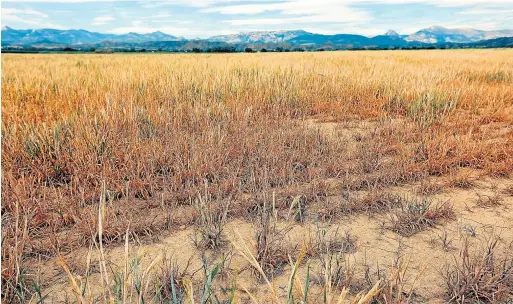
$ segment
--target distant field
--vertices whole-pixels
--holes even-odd
[[[45,301],[140,303],[147,303],[216,302],[336,303],[347,287],[347,299],[378,303],[400,303],[476,301],[493,302],[513,298],[513,49],[463,50],[224,54],[2,54],[2,300],[8,302],[36,302],[46,295]]]

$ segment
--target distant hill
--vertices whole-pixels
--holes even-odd
[[[409,42],[404,40],[396,33],[391,33],[390,31],[385,34],[376,36],[370,38],[362,35],[346,34],[327,35],[317,34],[312,34],[310,33],[296,37],[287,41],[292,44],[305,45],[320,45],[329,44],[348,47],[401,47],[409,45],[420,45],[423,43]]]
[[[483,48],[512,48],[513,46],[513,37],[502,37],[498,38],[492,39],[478,41],[478,42],[459,44],[457,45],[461,47]]]
[[[486,31],[468,28],[459,28],[451,29],[439,26],[433,26],[419,31],[410,35],[405,38],[406,41],[415,41],[427,43],[442,43],[446,42],[451,43],[465,43],[474,42],[502,37],[509,37],[513,36],[513,30],[508,30]]]
[[[115,50],[118,49],[132,49],[141,50],[139,49],[158,50],[160,49],[165,50],[171,50],[180,51],[191,50],[195,48],[203,50],[211,49],[216,48],[224,48],[222,49],[234,48],[234,46],[230,44],[223,42],[212,42],[205,40],[177,40],[173,41],[149,41],[141,43],[131,43],[112,41],[105,41],[101,43],[97,44],[89,45],[84,46],[90,48],[101,49],[106,48]],[[79,48],[81,46],[75,45],[71,47]]]

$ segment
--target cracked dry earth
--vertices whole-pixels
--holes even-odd
[[[484,177],[479,171],[461,168],[447,176],[430,176],[417,182],[393,187],[383,187],[378,191],[404,199],[425,197],[435,204],[449,204],[453,206],[454,216],[410,236],[402,235],[390,229],[397,208],[388,210],[352,212],[337,216],[321,216],[329,213],[326,209],[352,197],[362,198],[372,195],[372,191],[348,191],[343,189],[337,176],[325,181],[325,196],[311,200],[299,216],[291,215],[290,201],[295,197],[309,192],[311,185],[305,184],[276,191],[276,195],[286,193],[285,205],[276,204],[277,227],[285,233],[281,242],[288,250],[291,257],[318,237],[319,230],[327,228],[329,234],[351,239],[354,246],[344,254],[343,261],[349,287],[355,292],[366,288],[390,269],[401,263],[406,269],[404,280],[405,291],[414,290],[411,294],[413,302],[424,303],[444,303],[447,299],[445,292],[444,268],[457,260],[465,241],[469,242],[469,248],[477,253],[484,249],[490,240],[498,238],[497,252],[507,255],[513,252],[513,181],[509,179]],[[189,264],[188,271],[197,280],[201,280],[202,253],[210,263],[223,260],[223,270],[217,281],[218,286],[230,286],[236,272],[239,298],[241,302],[249,302],[244,287],[261,300],[268,297],[267,287],[262,280],[258,280],[240,253],[242,243],[254,245],[254,225],[252,216],[231,215],[223,231],[224,245],[215,251],[197,249],[192,240],[196,230],[192,222],[173,227],[152,238],[130,238],[127,257],[140,257],[143,269],[157,258],[172,260],[181,268]],[[57,258],[44,261],[33,261],[41,266],[43,281],[49,293],[48,300],[58,303],[73,295],[68,279]],[[72,272],[84,278],[90,254],[89,292],[94,295],[101,292],[101,277],[98,265],[98,249],[81,248],[64,256]],[[339,123],[308,120],[307,125],[326,135],[340,136],[351,139],[372,131],[376,122]],[[306,276],[307,263],[311,268],[311,299],[315,302],[321,302],[322,292],[320,271],[319,260],[315,255],[307,256],[297,272],[300,279]],[[126,262],[127,253],[124,244],[108,245],[105,251],[105,258],[109,269],[122,269]],[[291,266],[286,264],[273,274],[273,282],[280,297],[286,299],[286,292]],[[195,217],[186,206],[179,206],[174,212],[174,217]],[[236,198],[247,205],[253,202],[251,195]],[[272,201],[272,193],[267,193],[267,201]]]

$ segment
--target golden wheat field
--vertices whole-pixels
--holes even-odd
[[[300,53],[207,54],[2,54],[2,189],[2,302],[9,303],[494,303],[507,303],[513,299],[513,56],[513,49],[485,50],[359,51]]]

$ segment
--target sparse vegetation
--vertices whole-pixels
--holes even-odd
[[[499,254],[497,247],[499,240],[494,237],[488,240],[486,247],[482,252],[476,252],[471,250],[469,241],[465,241],[459,255],[452,264],[446,265],[444,276],[446,282],[447,300],[462,303],[495,303],[513,298],[513,261],[511,257],[497,256]]]
[[[291,226],[286,226],[282,228],[277,227],[277,217],[274,199],[271,204],[265,202],[257,212],[255,224],[255,245],[256,253],[255,258],[259,265],[267,276],[272,275],[276,272],[281,270],[288,262],[288,254],[285,241],[286,233],[290,230]]]
[[[503,193],[508,196],[513,196],[513,185],[509,185],[508,187],[503,190]]]
[[[449,178],[448,186],[450,187],[454,187],[462,189],[469,189],[473,187],[474,183],[472,179],[467,175],[451,175]]]
[[[504,225],[504,244],[513,240],[508,220],[512,193],[510,179],[513,169],[512,50],[330,52],[304,53],[277,48],[275,52],[244,54],[213,54],[214,49],[196,54],[30,54],[2,54],[2,303],[47,302],[66,299],[70,302],[167,302],[232,303],[251,300],[293,303],[332,303],[341,298],[362,302],[407,303],[417,298],[413,287],[421,280],[428,291],[431,284],[446,285],[450,300],[507,298],[508,277],[511,271],[488,261],[481,266],[465,256],[463,263],[447,270],[447,280],[434,282],[434,275],[405,277],[404,268],[417,270],[430,255],[420,232],[444,225],[437,239],[447,256],[458,247],[458,238],[446,225],[463,214],[475,221],[457,230],[478,239],[491,223]],[[419,256],[410,267],[389,254],[390,240],[400,235]],[[311,230],[324,225],[336,233],[310,240]],[[483,208],[502,208],[505,214],[481,221]],[[378,265],[376,277],[361,270],[362,260]],[[439,194],[460,204],[436,203],[424,197]],[[479,187],[487,178],[498,184],[492,195]],[[479,198],[470,206],[460,195],[470,194]],[[412,190],[422,198],[410,199]],[[366,285],[357,284],[366,276]],[[346,260],[354,255],[353,264]]]
[[[492,207],[500,205],[503,199],[501,195],[496,192],[490,195],[482,194],[477,193],[478,199],[477,197],[476,204],[478,206],[484,208]]]
[[[406,201],[401,208],[401,210],[391,217],[392,223],[390,229],[404,236],[409,236],[439,224],[447,220],[454,218],[454,214],[453,207],[447,202],[443,203],[433,204],[430,200],[424,199],[415,199]]]
[[[195,210],[197,215],[196,220],[196,224],[197,228],[191,238],[196,247],[200,249],[219,249],[226,241],[223,235],[223,231],[226,224],[228,211],[229,213],[230,202],[213,202],[209,194],[205,194],[204,198],[200,194],[193,204]]]
[[[436,195],[442,192],[444,187],[440,184],[427,182],[422,182],[415,190],[416,194],[422,196]]]

